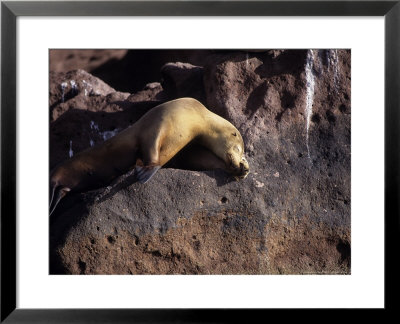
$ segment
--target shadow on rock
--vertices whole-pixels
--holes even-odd
[[[112,59],[90,72],[112,86],[119,91],[135,92],[141,90],[148,83],[161,79],[161,67],[168,62],[184,62],[197,65],[201,65],[204,57],[210,52],[207,50],[200,50],[196,51],[186,50],[133,50],[128,52],[122,59]]]
[[[73,228],[84,218],[88,215],[88,205],[81,194],[73,194],[68,196],[61,201],[50,218],[49,223],[50,230],[49,233],[49,244],[50,250],[49,261],[49,274],[65,274],[69,271],[65,268],[58,252],[60,247],[64,245],[71,230]]]
[[[114,102],[112,103],[124,109],[111,112],[101,111],[97,112],[79,109],[70,109],[63,114],[55,121],[50,126],[50,167],[52,168],[58,163],[69,158],[73,155],[90,147],[102,143],[109,138],[128,127],[139,119],[148,111],[161,103],[156,101],[134,103],[126,102]]]
[[[306,63],[307,50],[292,50],[288,51],[284,51],[280,54],[275,57],[271,54],[257,55],[258,58],[262,60],[263,64],[255,69],[255,73],[259,75],[262,78],[271,78],[275,76],[291,74],[291,75],[298,76],[304,71],[305,61]]]

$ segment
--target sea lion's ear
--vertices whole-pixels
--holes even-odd
[[[145,183],[150,180],[153,176],[161,167],[157,165],[151,166],[142,166],[136,165],[135,169],[136,173],[137,180],[141,183]]]

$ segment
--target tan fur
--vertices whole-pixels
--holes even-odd
[[[181,98],[160,105],[152,109],[134,124],[100,145],[88,149],[79,153],[55,168],[52,172],[50,178],[52,186],[60,186],[75,191],[82,191],[106,185],[120,175],[141,164],[145,167],[162,166],[172,159],[180,150],[190,143],[197,143],[208,149],[218,158],[223,161],[225,170],[240,178],[244,178],[248,172],[248,164],[244,157],[244,147],[243,140],[238,130],[226,120],[210,111],[194,98]],[[210,167],[216,165],[215,160]]]

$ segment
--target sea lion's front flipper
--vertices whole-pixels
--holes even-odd
[[[141,183],[145,183],[150,180],[153,175],[162,167],[157,165],[151,166],[142,166],[136,165],[136,168],[135,166],[137,180]]]

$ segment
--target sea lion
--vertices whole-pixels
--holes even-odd
[[[86,191],[108,185],[117,177],[135,168],[137,180],[143,183],[147,182],[158,170],[175,156],[179,151],[190,143],[195,143],[210,151],[209,167],[202,158],[201,164],[203,169],[207,168],[212,169],[221,168],[232,174],[238,179],[245,178],[249,171],[249,165],[244,156],[244,145],[242,137],[238,130],[228,121],[210,111],[198,101],[192,98],[180,98],[156,106],[140,118],[137,122],[101,144],[78,153],[68,160],[55,167],[50,174],[50,187],[51,191],[50,206],[50,215],[60,200],[70,191],[79,192]]]

